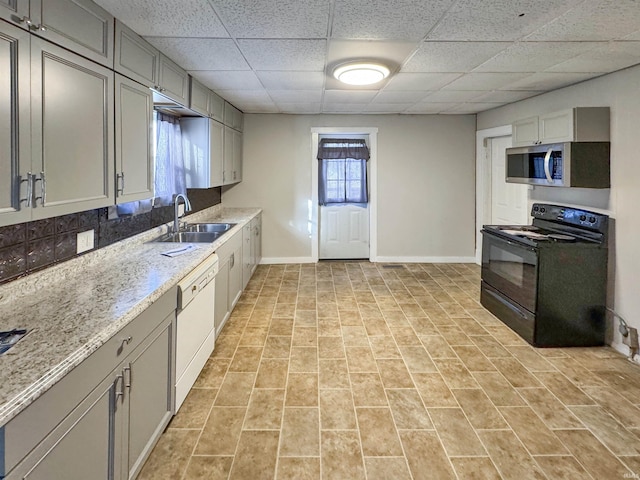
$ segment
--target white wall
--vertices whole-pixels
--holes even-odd
[[[640,67],[634,67],[494,110],[478,114],[478,130],[508,124],[517,119],[577,106],[609,106],[611,110],[611,189],[602,190],[537,187],[530,193],[530,200],[579,206],[609,214],[615,220],[610,255],[610,270],[609,287],[610,307],[616,311],[633,327],[640,328],[640,297],[636,276],[640,271],[640,222],[637,214],[640,203],[640,121]],[[627,347],[620,344],[621,337],[615,328],[612,343],[615,348],[626,353]]]
[[[243,182],[223,191],[223,206],[257,206],[263,208],[263,255],[266,260],[293,259],[308,261],[311,257],[311,241],[309,231],[309,204],[311,197],[311,127],[378,127],[377,175],[378,179],[377,255],[386,259],[443,260],[473,261],[475,237],[474,230],[475,204],[475,116],[397,115],[315,115],[245,114]]]

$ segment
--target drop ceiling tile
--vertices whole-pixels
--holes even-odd
[[[483,2],[476,0],[460,0],[446,15],[430,35],[429,40],[490,41],[511,41],[518,40],[562,14],[574,6],[579,4],[584,0],[547,0],[543,2],[539,0],[493,0],[489,2]]]
[[[244,113],[260,113],[264,114],[269,113],[279,113],[280,111],[278,107],[271,102],[258,103],[248,102],[241,104],[236,104],[236,107],[240,108]]]
[[[571,73],[549,72],[542,72],[532,74],[508,84],[504,85],[504,90],[531,90],[548,91],[553,90],[577,83],[599,75],[596,73]]]
[[[208,37],[229,38],[228,33],[216,15],[208,0],[182,0],[178,2],[174,0],[97,0],[96,3],[101,6],[132,29],[141,36],[198,37]]]
[[[548,72],[590,72],[607,73],[631,66],[640,63],[640,41],[623,41],[619,42],[609,42],[600,48],[589,51],[581,55],[547,69]]]
[[[337,103],[325,102],[322,106],[322,113],[329,113],[352,114],[358,114],[363,113],[366,104],[359,104]]]
[[[320,103],[284,103],[278,102],[277,106],[282,113],[291,114],[318,114],[322,112],[322,107]]]
[[[328,29],[329,7],[329,2],[318,2],[314,0],[278,0],[277,2],[260,0],[216,0],[213,5],[216,11],[233,37],[240,38],[326,38]]]
[[[597,1],[586,1],[547,25],[540,28],[527,37],[527,40],[540,40],[549,41],[553,40],[568,41],[606,40],[619,39],[637,31],[640,24],[640,6],[636,0],[601,0]]]
[[[301,72],[279,71],[257,71],[256,74],[266,89],[273,89],[306,90],[322,88],[324,81],[324,72]]]
[[[524,73],[468,73],[450,83],[443,88],[443,90],[497,90],[507,85],[527,77],[528,75]]]
[[[336,0],[331,33],[331,38],[356,39],[408,39],[421,40],[433,27],[437,21],[454,2],[453,0],[439,0],[423,1],[401,0]]]
[[[393,90],[388,91],[385,89],[378,94],[374,99],[375,103],[390,103],[394,104],[409,103],[413,103],[421,101],[428,93],[427,91]]]
[[[149,42],[186,70],[249,70],[249,66],[232,40],[225,39],[184,38],[172,37],[145,37]]]
[[[250,70],[238,71],[221,71],[195,70],[187,72],[212,90],[258,90],[264,87],[254,72]]]
[[[640,30],[637,31],[625,37],[624,36],[624,40],[635,41],[640,41]]]
[[[401,65],[404,61],[413,51],[416,47],[416,41],[401,41],[359,40],[344,40],[331,38],[328,43],[327,54],[327,65],[333,65],[353,59],[372,58],[387,63],[393,71],[395,66]]]
[[[473,72],[531,72],[540,71],[589,51],[595,48],[603,46],[603,42],[518,42],[499,53],[494,57],[476,68]]]
[[[360,103],[369,103],[375,97],[378,92],[369,90],[365,91],[360,90],[356,91],[350,90],[325,90],[324,101],[330,103],[340,103],[351,104]]]
[[[363,110],[364,113],[373,114],[394,114],[403,112],[414,105],[414,103],[379,103],[375,101],[370,104],[365,106]]]
[[[402,72],[469,72],[509,46],[509,42],[433,42],[429,41],[421,44],[415,54],[402,66]]]
[[[242,109],[239,104],[243,103],[250,104],[273,104],[272,100],[269,96],[266,90],[219,90],[217,93],[231,103]]]
[[[322,89],[317,89],[315,90],[268,90],[269,95],[277,104],[284,103],[302,103],[306,101],[313,103],[320,103],[322,100]]]
[[[385,91],[396,90],[402,91],[403,90],[422,90],[427,91],[436,90],[440,88],[461,76],[461,73],[400,73],[392,76],[384,89]]]
[[[455,103],[426,103],[422,102],[416,104],[404,111],[405,113],[418,114],[436,114],[449,109],[458,104]]]
[[[442,113],[447,114],[473,114],[492,109],[501,106],[505,104],[504,102],[489,102],[485,103],[466,103],[460,104],[448,110],[443,111]]]
[[[427,97],[423,99],[423,102],[432,103],[444,103],[451,102],[455,103],[468,101],[486,93],[486,91],[478,90],[470,90],[466,91],[454,90],[441,90],[430,93]]]
[[[545,92],[539,91],[522,90],[518,91],[502,90],[497,90],[480,95],[472,100],[474,103],[479,102],[488,102],[511,103],[538,95]]]
[[[251,66],[254,70],[297,71],[314,71],[319,72],[324,70],[326,40],[290,40],[268,39],[262,40],[242,39],[237,42],[242,52]]]

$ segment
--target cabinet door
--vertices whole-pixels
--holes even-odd
[[[573,109],[569,109],[539,116],[539,133],[541,144],[553,143],[566,142],[573,140],[574,132]]]
[[[172,368],[172,360],[173,350],[172,343],[173,313],[163,321],[165,326],[159,331],[154,332],[151,339],[133,353],[124,369],[124,383],[128,390],[128,439],[125,443],[127,447],[124,454],[128,460],[123,462],[128,468],[128,475],[124,478],[135,478],[158,438],[171,418],[173,381]]]
[[[0,21],[0,226],[24,222],[30,219],[31,212],[27,197],[27,176],[30,169],[30,68],[30,36],[28,32],[4,23]]]
[[[259,265],[262,259],[262,219],[261,214],[257,217],[254,235],[255,246],[254,255],[254,260],[255,264],[254,269]]]
[[[213,120],[209,120],[210,130],[210,150],[211,178],[210,180],[211,186],[219,186],[223,185],[224,163],[224,139],[225,137],[224,132],[225,128],[222,124]]]
[[[190,99],[189,108],[194,111],[204,116],[209,116],[209,90],[202,84],[192,77],[190,77]]]
[[[243,255],[242,234],[238,232],[237,236],[239,237],[229,260],[229,294],[228,298],[229,304],[229,308],[231,311],[238,301],[243,290]]]
[[[219,122],[224,122],[224,115],[225,101],[221,97],[214,93],[215,92],[209,91],[209,116],[215,120]]]
[[[246,288],[251,276],[252,272],[252,263],[253,258],[252,251],[252,226],[251,222],[246,224],[243,228],[243,234],[242,232],[243,240],[242,256],[243,284],[243,289]]]
[[[512,146],[527,146],[537,144],[539,139],[538,120],[538,116],[534,117],[531,117],[517,121],[512,124]]]
[[[114,203],[114,134],[114,101],[113,72],[92,62],[38,38],[32,37],[31,55],[32,133],[32,170],[39,175],[35,185],[35,207],[32,214],[34,219],[43,218],[107,206]]]
[[[156,89],[163,95],[173,100],[183,106],[187,106],[189,104],[188,100],[189,88],[188,76],[187,72],[165,56],[160,54],[158,82],[159,80],[159,87]]]
[[[234,130],[232,133],[233,137],[233,175],[232,173],[233,182],[236,183],[242,181],[243,163],[243,134],[240,132]]]
[[[0,18],[22,26],[28,28],[23,19],[29,15],[29,0],[0,0]]]
[[[35,26],[32,31],[38,35],[105,66],[113,69],[114,18],[106,11],[90,0],[31,0],[30,7],[31,20]]]
[[[127,27],[116,19],[115,38],[115,47],[114,70],[148,87],[150,87],[158,85],[158,73],[159,51],[139,36],[132,30]]]
[[[145,86],[116,74],[115,134],[116,156],[116,203],[122,203],[146,199],[153,197],[154,177],[154,166],[152,148],[153,110],[153,100],[151,90]]]
[[[228,299],[229,295],[229,257],[224,258],[220,255],[219,260],[219,269],[216,276],[214,312],[214,320],[216,332],[216,337],[219,335],[229,315],[230,311]]]
[[[20,478],[32,480],[59,478],[67,480],[105,479],[113,478],[114,468],[113,458],[115,445],[116,428],[112,415],[115,398],[115,390],[119,385],[110,377],[80,404],[77,409],[64,419],[46,440],[42,442],[8,478]]]
[[[234,130],[228,126],[224,126],[224,158],[223,177],[224,181],[223,184],[227,185],[235,183],[233,179],[234,161],[234,153],[233,149],[234,143]]]

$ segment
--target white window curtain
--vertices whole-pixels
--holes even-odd
[[[321,139],[318,149],[319,205],[347,203],[354,204],[368,204],[367,174],[367,162],[369,158],[369,151],[364,140],[358,139]]]
[[[186,176],[183,153],[182,137],[179,118],[156,112],[156,135],[155,178],[155,205],[169,205],[173,203],[174,195],[181,193],[186,194]]]

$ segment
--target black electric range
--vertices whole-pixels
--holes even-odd
[[[607,278],[608,238],[609,221],[607,215],[564,206],[537,203],[532,206],[533,225],[484,225],[483,230],[481,304],[535,347],[591,346],[604,344]]]

